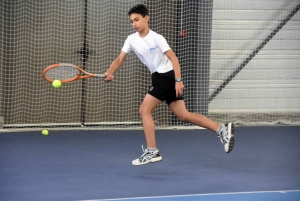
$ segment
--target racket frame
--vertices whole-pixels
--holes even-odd
[[[50,70],[51,69],[61,66],[69,66],[77,69],[78,70],[78,74],[75,76],[71,78],[63,80],[59,80],[63,83],[70,82],[82,79],[89,78],[97,77],[98,78],[103,78],[107,77],[103,74],[96,74],[90,73],[85,71],[79,67],[75,65],[67,63],[58,63],[47,66],[44,70],[43,69],[42,75],[45,80],[49,82],[53,82],[54,80],[47,77],[46,76],[46,72]],[[86,75],[81,75],[84,74]]]

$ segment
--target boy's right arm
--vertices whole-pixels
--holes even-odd
[[[126,53],[122,51],[121,51],[120,55],[113,61],[108,70],[104,73],[106,76],[107,77],[103,80],[106,81],[112,81],[113,79],[113,75],[122,65],[126,58],[127,53]]]

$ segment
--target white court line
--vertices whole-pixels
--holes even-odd
[[[276,191],[262,191],[244,192],[238,192],[222,193],[218,193],[202,194],[198,194],[180,195],[160,196],[146,197],[142,197],[124,198],[106,199],[102,199],[84,200],[79,200],[82,201],[110,201],[127,200],[145,199],[168,198],[185,197],[202,196],[206,196],[223,195],[233,195],[244,194],[248,194],[271,193],[283,193],[296,192],[300,192],[300,190],[280,190]]]

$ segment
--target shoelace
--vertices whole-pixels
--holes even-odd
[[[228,136],[228,133],[225,125],[224,127],[222,127],[221,135],[220,133],[218,136],[219,137],[220,137],[223,143],[224,145],[224,143],[228,143],[228,138],[227,140]]]
[[[144,157],[148,152],[146,154],[144,147],[143,149],[143,145],[142,144],[142,149],[144,153],[143,153],[141,157],[140,155],[140,159]]]
[[[145,152],[146,149],[143,148],[143,144],[142,147],[142,149],[144,153],[145,154],[143,154],[139,157],[140,161],[144,159],[145,159],[145,156],[148,155],[146,158],[149,157],[151,158],[151,156],[154,156],[154,153],[149,151],[147,148],[148,152]]]
[[[143,152],[145,152],[145,149],[143,148],[143,144],[142,147]]]

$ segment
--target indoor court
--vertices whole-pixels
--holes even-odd
[[[0,0],[0,197],[0,201],[102,201],[106,200],[163,201],[213,201],[217,200],[240,201],[296,201],[300,200],[300,22],[300,0],[162,0],[74,0],[70,1],[56,0],[41,1],[37,0]],[[46,67],[58,63],[73,64],[88,72],[100,74],[105,73],[120,52],[126,38],[134,32],[127,14],[128,10],[137,4],[143,4],[148,7],[150,15],[149,28],[163,35],[178,58],[184,85],[184,100],[187,111],[204,115],[217,123],[234,123],[234,149],[227,154],[216,133],[190,123],[182,122],[172,113],[165,102],[161,102],[153,112],[157,147],[162,157],[161,161],[138,166],[132,165],[132,161],[140,156],[147,147],[139,108],[151,84],[151,74],[135,54],[129,54],[121,69],[115,74],[113,82],[104,82],[102,78],[83,79],[66,82],[55,88],[49,80],[43,79],[42,73]]]
[[[133,166],[131,162],[141,150],[141,146],[144,142],[143,131],[123,130],[82,130],[50,131],[49,136],[42,136],[40,131],[4,133],[0,134],[1,168],[1,175],[0,179],[2,200],[101,200],[105,199],[120,200],[126,200],[132,198],[139,200],[277,200],[299,200],[300,195],[299,170],[300,165],[299,156],[300,152],[299,143],[299,126],[267,127],[257,126],[259,127],[237,127],[235,136],[236,142],[234,150],[228,154],[223,151],[223,147],[217,137],[209,131],[204,129],[192,130],[157,130],[157,136],[158,146],[163,157],[162,161],[141,166]]]

